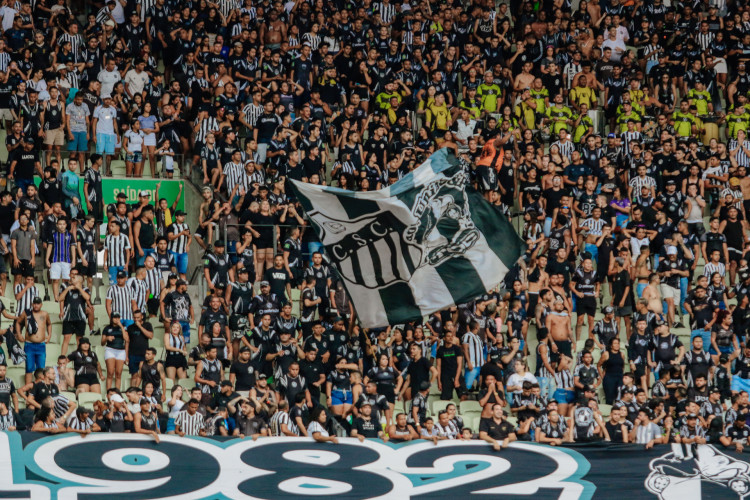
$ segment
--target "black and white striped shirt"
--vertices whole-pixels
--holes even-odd
[[[700,47],[704,51],[710,47],[715,38],[715,34],[710,31],[706,33],[698,33],[696,36],[696,42]]]
[[[147,301],[149,291],[147,282],[144,280],[140,280],[136,278],[131,278],[126,286],[130,289],[132,301],[133,299],[136,303],[137,310],[146,311],[146,299]]]
[[[603,227],[607,223],[602,219],[597,220],[593,218],[588,218],[581,223],[581,226],[587,228],[589,231],[589,233],[595,236],[601,236]]]
[[[132,294],[132,289],[128,286],[122,286],[114,285],[109,288],[106,295],[106,299],[111,301],[111,309],[112,313],[116,312],[120,313],[122,320],[133,320],[132,309],[132,301],[134,298]]]
[[[226,17],[228,18],[233,10],[241,8],[238,0],[219,0],[218,4],[220,12]]]
[[[178,254],[186,253],[187,249],[187,245],[190,238],[190,236],[181,235],[174,239],[168,242],[168,247],[169,251]],[[181,224],[174,222],[176,223],[171,224],[167,230],[167,233],[177,234],[189,228],[187,224]]]
[[[297,425],[291,419],[288,413],[289,412],[279,411],[274,414],[270,421],[270,426],[271,432],[273,436],[287,436],[281,431],[281,427],[284,423],[289,430],[297,435],[300,435],[299,429]]]
[[[557,145],[561,156],[564,156],[571,160],[572,153],[575,149],[575,144],[571,141],[567,141],[563,142],[559,141],[555,141],[552,145]]]
[[[396,15],[396,7],[393,5],[380,2],[374,5],[373,10],[373,14],[377,13],[380,14],[381,21],[385,24],[391,23]]]
[[[0,70],[5,71],[3,72],[7,71],[8,66],[11,61],[11,55],[4,51],[0,53]]]
[[[724,263],[718,262],[719,263],[707,262],[704,267],[703,275],[710,279],[713,274],[718,272],[722,278],[725,276],[726,270]]]
[[[175,425],[180,427],[181,431],[188,435],[196,436],[200,434],[200,431],[204,429],[205,425],[204,417],[200,413],[196,412],[194,415],[190,415],[187,410],[183,410],[177,413],[175,420]]]
[[[81,50],[84,46],[84,41],[82,37],[78,34],[76,35],[72,35],[68,33],[63,33],[58,39],[57,45],[61,46],[67,42],[71,42],[71,51],[74,57],[74,62],[80,62],[80,58]]]
[[[623,144],[623,148],[626,152],[630,152],[630,147],[633,142],[641,142],[642,138],[641,133],[636,130],[632,131],[633,132],[627,131],[623,132],[620,136],[621,140]]]
[[[32,309],[32,303],[34,298],[39,297],[39,291],[35,285],[24,292],[23,296],[17,301],[16,308],[16,314],[19,314],[28,310]],[[16,295],[23,290],[25,285],[22,283],[18,283],[14,288],[14,292]]]
[[[224,165],[223,172],[225,179],[227,192],[231,194],[235,186],[239,185],[241,188],[244,184],[243,180],[245,176],[245,169],[241,163],[237,164],[229,162]]]
[[[121,267],[126,265],[127,261],[127,257],[126,253],[131,249],[131,245],[128,236],[122,233],[118,234],[120,235],[115,236],[111,234],[105,237],[104,248],[107,252],[107,267]]]
[[[309,44],[313,51],[317,51],[319,46],[321,42],[321,37],[318,35],[311,33],[313,32],[309,32],[302,35],[303,42]]]
[[[200,124],[198,131],[196,134],[196,141],[203,143],[205,142],[205,139],[209,132],[217,132],[219,129],[219,125],[215,117],[209,117],[203,119]]]
[[[564,370],[555,373],[554,375],[555,381],[557,388],[563,389],[572,388],[574,387],[574,377],[570,370]]]
[[[462,338],[462,344],[467,344],[468,348],[469,360],[475,368],[481,367],[484,363],[483,346],[483,342],[479,336],[471,332],[466,332]]]
[[[162,278],[160,270],[156,267],[146,271],[146,275],[145,279],[146,287],[149,293],[154,297],[158,298],[161,292],[162,286]]]
[[[636,176],[630,180],[629,184],[633,189],[633,195],[640,195],[642,187],[645,186],[649,188],[655,188],[656,184],[655,180],[649,176],[642,177]]]
[[[750,141],[746,140],[742,142],[742,148],[736,139],[731,139],[728,144],[727,149],[731,152],[737,148],[736,159],[738,166],[742,166],[746,167],[750,166],[750,158],[743,148],[743,147],[749,151],[750,151]]]
[[[255,127],[258,117],[263,114],[264,110],[263,106],[255,104],[251,102],[244,107],[242,111],[244,115],[245,120],[250,126]]]
[[[16,427],[16,422],[12,411],[8,411],[8,413],[4,415],[0,415],[0,431],[8,431],[12,427]]]
[[[156,0],[139,0],[137,2],[140,6],[140,13],[141,21],[145,23],[146,17],[148,12],[153,8],[156,3]]]
[[[93,425],[93,421],[88,417],[83,421],[80,420],[77,415],[72,415],[67,424],[71,429],[76,430],[90,430]]]

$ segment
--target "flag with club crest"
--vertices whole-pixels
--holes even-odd
[[[372,328],[412,321],[455,304],[468,302],[498,286],[523,252],[522,241],[504,215],[471,187],[468,167],[446,149],[441,149],[429,157],[424,163],[395,183],[379,191],[357,192],[293,181],[292,186],[330,260],[339,272],[363,326]]]

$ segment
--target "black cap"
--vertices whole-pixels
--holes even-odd
[[[263,287],[271,286],[269,282],[264,280],[265,281],[261,281],[259,286],[262,288]]]
[[[238,268],[237,273],[240,274],[248,274],[249,271],[248,271],[247,267],[243,267],[245,266]]]
[[[111,318],[120,318],[121,316],[120,312],[114,311],[111,316]]]
[[[128,277],[128,273],[126,271],[122,270],[118,271],[116,276],[118,279],[121,278],[126,278]]]
[[[248,346],[244,345],[239,349],[239,351],[240,353],[245,352],[250,352],[251,350]]]
[[[42,298],[37,296],[33,298],[32,303],[37,304],[42,304],[43,302]]]
[[[226,386],[232,387],[232,383],[231,382],[227,380],[223,380],[220,385],[222,386],[220,387],[228,387]]]
[[[668,185],[676,185],[676,183],[674,179],[668,179],[665,184]]]
[[[694,413],[692,413],[687,415],[687,419],[694,419],[698,418],[698,415]]]
[[[175,273],[171,273],[168,275],[168,279],[177,279],[178,277],[179,276]]]
[[[711,388],[709,392],[710,394],[719,393],[720,395],[721,391],[717,386],[716,388],[715,386]]]
[[[264,380],[267,379],[267,375],[263,373],[260,373],[257,378],[260,380]]]
[[[223,240],[219,239],[217,239],[214,244],[214,247],[225,247],[225,244]]]

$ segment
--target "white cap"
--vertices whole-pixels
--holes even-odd
[[[677,255],[677,248],[674,246],[670,246],[668,247],[667,248],[667,252],[666,250],[667,255]]]
[[[111,401],[115,403],[123,403],[124,401],[123,397],[121,395],[117,394],[113,394],[111,397]]]
[[[111,94],[107,93],[106,93],[101,96],[102,100],[109,98],[111,98]]]

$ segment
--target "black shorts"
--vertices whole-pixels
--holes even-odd
[[[383,395],[390,404],[395,404],[395,387],[391,384],[377,384],[377,390],[379,394]]]
[[[63,335],[74,334],[79,338],[85,336],[86,321],[80,320],[71,321],[67,320],[63,320],[62,331]]]
[[[90,259],[92,260],[88,260],[88,264],[89,265],[85,266],[80,262],[75,266],[81,276],[93,278],[97,272],[97,264],[95,259]]]
[[[743,253],[742,251],[732,247],[728,247],[729,260],[730,262],[734,262],[738,264],[743,257]]]
[[[96,374],[75,374],[74,385],[77,387],[82,384],[89,385],[96,385],[100,383]]]
[[[636,368],[634,372],[634,377],[636,381],[637,382],[640,378],[646,374],[647,365],[644,363],[639,363],[635,364]]]
[[[171,353],[166,356],[165,367],[183,368],[187,370],[187,361],[184,355]]]
[[[572,358],[572,341],[554,341],[558,348],[558,352],[557,354],[558,360],[561,353],[568,357]],[[551,355],[556,353],[551,352]]]
[[[19,265],[13,268],[12,275],[25,277],[34,276],[34,269],[31,265],[29,260],[20,260]]]
[[[576,311],[579,316],[583,315],[594,316],[596,315],[596,297],[585,296],[587,297],[580,298],[576,297]]]

